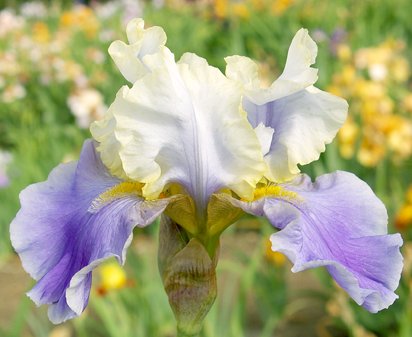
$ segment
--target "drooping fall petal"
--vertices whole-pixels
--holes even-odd
[[[394,292],[398,286],[403,263],[399,248],[403,244],[400,234],[387,234],[387,214],[384,205],[373,193],[369,186],[352,174],[342,171],[320,176],[313,184],[308,176],[302,175],[290,183],[265,187],[261,197],[252,203],[231,199],[232,204],[252,214],[266,217],[273,225],[281,230],[271,236],[272,249],[283,253],[294,263],[292,271],[296,272],[311,268],[324,266],[340,286],[360,305],[372,312],[377,312],[391,305],[398,296]]]
[[[56,324],[81,314],[88,302],[91,284],[91,271],[102,262],[111,257],[115,257],[120,263],[124,262],[126,250],[132,239],[132,231],[135,226],[147,226],[166,208],[168,200],[164,199],[154,202],[146,202],[139,195],[138,185],[131,182],[123,182],[111,176],[103,165],[95,150],[93,141],[86,141],[78,163],[61,164],[51,172],[47,181],[28,186],[20,195],[21,209],[11,224],[10,228],[12,244],[22,261],[24,269],[38,282],[27,295],[38,305],[49,304],[49,319]]]

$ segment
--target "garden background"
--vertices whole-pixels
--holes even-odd
[[[37,309],[24,294],[33,284],[22,268],[9,242],[9,225],[19,207],[18,193],[29,184],[43,180],[58,163],[77,159],[83,139],[90,138],[89,123],[101,117],[124,81],[107,54],[108,45],[115,39],[125,40],[125,25],[132,17],[143,17],[148,25],[163,26],[168,36],[167,45],[178,58],[186,51],[194,52],[208,60],[210,64],[224,70],[224,56],[233,54],[246,55],[259,62],[262,73],[269,84],[282,71],[291,39],[299,28],[306,27],[319,48],[316,66],[319,70],[319,87],[347,99],[350,105],[349,117],[333,143],[328,146],[320,161],[303,168],[311,177],[336,170],[349,170],[367,182],[388,207],[390,232],[401,232],[405,242],[403,248],[405,266],[398,292],[400,298],[388,309],[374,315],[357,306],[332,280],[324,270],[308,271],[298,274],[290,273],[290,263],[280,254],[271,252],[268,237],[273,230],[263,219],[243,218],[224,234],[220,261],[218,266],[219,296],[204,326],[202,337],[252,337],[293,336],[412,337],[412,107],[412,2],[408,0],[342,0],[326,1],[304,0],[215,0],[91,1],[87,6],[69,1],[28,2],[0,0],[0,336],[78,337],[174,337],[175,324],[157,269],[157,225],[137,230],[123,270],[113,260],[96,270],[89,307],[81,317],[57,327],[48,322],[45,308]]]

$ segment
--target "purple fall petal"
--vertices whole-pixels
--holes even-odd
[[[308,176],[303,175],[291,183],[280,185],[286,190],[297,193],[297,198],[267,197],[251,203],[235,202],[249,213],[266,216],[273,225],[281,230],[271,236],[272,250],[284,253],[294,264],[292,271],[296,272],[310,268],[324,266],[340,286],[345,289],[354,300],[371,312],[377,312],[391,305],[398,296],[394,292],[398,286],[403,265],[403,260],[399,249],[403,242],[399,234],[387,235],[387,214],[384,205],[374,194],[368,185],[350,173],[340,171],[320,176],[313,184]]]
[[[49,319],[56,324],[79,315],[87,305],[91,284],[91,270],[106,259],[115,256],[120,263],[124,263],[125,251],[131,241],[133,228],[137,225],[142,226],[150,224],[167,206],[167,199],[157,202],[146,202],[135,194],[124,195],[109,201],[94,211],[90,210],[93,200],[107,190],[122,182],[109,174],[96,152],[92,141],[85,141],[79,162],[60,165],[52,171],[47,181],[28,186],[20,195],[21,209],[12,223],[10,228],[12,244],[22,261],[23,267],[38,282],[27,295],[38,305],[49,304]]]

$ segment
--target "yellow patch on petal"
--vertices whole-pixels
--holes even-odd
[[[277,197],[283,199],[298,199],[299,197],[297,193],[290,191],[289,191],[285,189],[279,185],[267,185],[262,187],[258,187],[254,192],[254,196],[253,201],[260,199],[264,197]]]
[[[136,195],[140,197],[142,196],[142,190],[143,184],[138,182],[130,181],[125,181],[113,187],[99,195],[96,199],[94,199],[90,208],[92,210],[96,211],[106,204],[114,200],[118,199],[127,195]]]

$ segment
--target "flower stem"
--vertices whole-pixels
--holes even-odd
[[[186,332],[182,331],[178,328],[177,335],[177,337],[198,337],[201,335],[197,334],[187,334]]]

